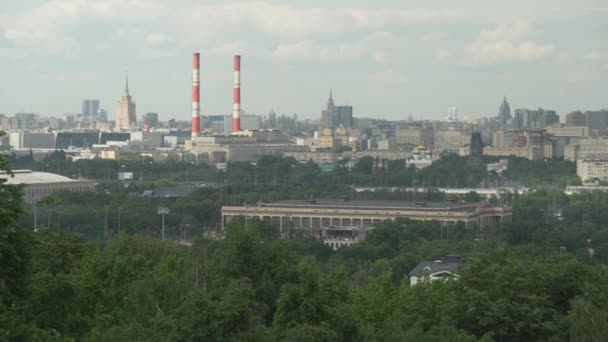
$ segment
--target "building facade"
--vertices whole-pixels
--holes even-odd
[[[13,170],[14,177],[7,176],[6,173],[0,172],[0,178],[5,178],[8,185],[23,185],[24,194],[23,199],[26,205],[34,205],[43,198],[58,192],[91,192],[95,190],[96,182],[87,180],[74,180],[60,175],[43,172],[36,172],[29,170]]]
[[[580,177],[583,182],[596,181],[608,181],[608,159],[581,159],[577,161],[577,176]]]
[[[259,203],[249,206],[223,206],[221,210],[223,227],[234,218],[238,216],[254,217],[277,225],[282,232],[288,227],[302,230],[312,235],[318,235],[322,227],[352,227],[369,228],[386,221],[390,221],[400,218],[408,218],[416,220],[434,220],[446,225],[453,225],[461,221],[468,227],[479,227],[483,228],[498,223],[511,221],[512,213],[510,207],[481,206],[477,204],[447,203],[424,203],[419,205],[409,202],[402,201],[322,200],[292,200],[272,203]]]
[[[330,128],[334,129],[341,126],[347,128],[353,127],[353,111],[352,106],[335,106],[333,99],[332,92],[330,91],[329,97],[326,108],[322,111],[321,116],[321,120],[320,124],[322,128]]]
[[[481,133],[477,132],[473,132],[471,135],[469,155],[468,158],[468,165],[474,168],[480,168],[482,165],[483,149],[483,145],[481,137]]]
[[[118,130],[127,130],[136,125],[137,120],[136,117],[136,105],[133,101],[129,91],[128,82],[128,77],[125,82],[125,93],[122,98],[118,103],[117,111],[115,120],[116,122],[115,128]]]
[[[100,109],[100,101],[93,99],[82,100],[82,110],[81,112],[82,116],[82,120],[86,122],[96,121],[99,119]]]

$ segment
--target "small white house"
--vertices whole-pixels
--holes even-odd
[[[460,268],[466,266],[467,262],[465,258],[458,256],[447,256],[439,260],[429,261],[422,261],[411,271],[408,274],[410,278],[410,286],[414,286],[419,282],[426,277],[431,281],[450,278],[458,278]]]

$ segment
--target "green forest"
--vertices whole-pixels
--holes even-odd
[[[365,242],[335,251],[316,240],[295,236],[287,241],[280,239],[277,227],[259,220],[233,220],[220,240],[208,234],[217,225],[220,205],[295,198],[384,198],[411,200],[411,192],[355,192],[350,185],[391,184],[389,172],[431,185],[448,178],[464,182],[482,182],[488,175],[481,171],[471,174],[462,157],[446,156],[445,161],[424,172],[389,166],[388,170],[372,170],[365,159],[350,170],[344,165],[329,173],[321,173],[314,164],[299,164],[290,159],[266,159],[257,164],[232,164],[224,175],[208,167],[175,163],[142,165],[143,180],[126,185],[113,179],[116,173],[143,160],[69,162],[57,160],[20,162],[0,157],[0,170],[26,167],[68,175],[97,173],[100,184],[96,193],[61,193],[38,203],[38,232],[33,233],[31,209],[23,208],[20,188],[0,182],[0,340],[21,341],[604,341],[608,335],[608,193],[592,192],[566,196],[550,183],[573,184],[573,163],[561,161],[534,162],[511,168],[510,178],[547,185],[529,194],[508,196],[507,200],[513,207],[513,222],[490,228],[481,236],[459,224],[445,230],[437,223],[402,219],[377,226]],[[461,255],[469,261],[458,278],[409,286],[408,274],[420,261],[439,259],[447,255]],[[171,199],[141,197],[141,191],[165,184],[178,184],[185,173],[190,181],[219,182],[222,186],[202,187],[183,197]],[[159,240],[157,206],[169,206],[168,225],[173,238],[185,228],[194,240],[192,247]],[[429,188],[418,194],[419,198],[442,200],[443,194]],[[110,232],[103,235],[106,207]]]

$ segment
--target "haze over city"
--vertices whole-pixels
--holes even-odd
[[[45,115],[78,112],[83,98],[98,98],[113,119],[117,102],[122,96],[125,70],[129,72],[131,92],[140,112],[158,112],[161,119],[188,120],[190,116],[191,52],[201,52],[201,115],[228,114],[232,111],[232,54],[243,55],[243,110],[247,113],[265,115],[272,109],[280,113],[297,113],[300,118],[317,118],[331,88],[337,102],[351,104],[357,116],[399,120],[412,115],[417,119],[442,119],[449,107],[458,107],[462,117],[494,116],[502,97],[506,95],[514,108],[551,108],[562,114],[574,110],[606,107],[605,90],[608,84],[608,7],[604,1],[511,1],[507,4],[483,1],[438,1],[430,5],[412,1],[306,1],[249,1],[222,3],[207,1],[184,1],[56,0],[52,1],[5,1],[0,7],[0,70],[2,86],[0,93],[0,113],[33,112]]]

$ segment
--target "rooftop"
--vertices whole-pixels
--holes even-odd
[[[7,176],[6,172],[0,172],[0,178],[8,179],[6,184],[16,185],[19,184],[38,184],[53,183],[74,182],[79,180],[74,180],[67,177],[56,174],[44,172],[38,172],[30,170],[13,170],[14,177]]]
[[[419,210],[427,210],[431,211],[451,209],[452,210],[475,210],[477,203],[444,202],[418,202],[414,203],[411,201],[401,200],[359,200],[337,199],[315,199],[313,200],[286,200],[269,203],[264,203],[263,206],[272,207],[318,207],[344,209],[352,208],[356,209],[375,208],[393,208],[397,209],[412,208]]]
[[[439,260],[429,261],[423,261],[418,264],[413,270],[409,272],[408,276],[417,276],[425,274],[432,274],[443,271],[447,271],[451,273],[457,272],[459,268],[467,265],[467,260],[459,256],[447,256]]]

